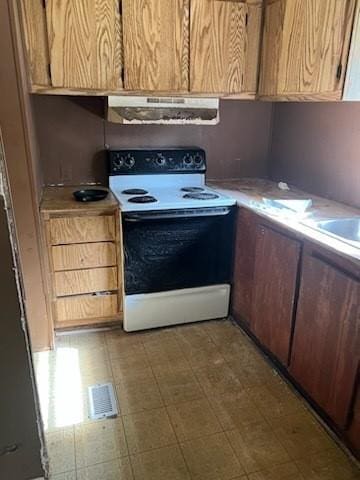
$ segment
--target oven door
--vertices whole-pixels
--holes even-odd
[[[232,258],[234,223],[234,207],[216,207],[200,209],[161,211],[129,213],[122,214],[125,258],[125,291],[126,295],[161,292],[173,290],[230,283],[232,270]]]

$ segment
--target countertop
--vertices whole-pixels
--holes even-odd
[[[287,214],[285,217],[283,213],[274,211],[274,209],[269,210],[264,207],[263,198],[282,199],[312,199],[312,206],[306,210],[306,218],[310,218],[314,220],[323,220],[333,218],[346,218],[356,216],[360,216],[360,209],[353,208],[340,203],[307,193],[289,185],[291,191],[284,191],[280,189],[276,183],[269,180],[253,178],[243,178],[245,179],[222,181],[209,181],[209,185],[215,188],[221,192],[236,199],[239,206],[252,210],[259,215],[272,221],[289,230],[294,232],[335,253],[355,262],[360,266],[360,249],[314,229],[301,223],[304,218],[295,213]]]
[[[113,194],[107,188],[94,186],[95,187],[87,186],[54,187],[44,187],[42,198],[40,205],[40,211],[43,213],[57,213],[59,214],[69,212],[73,212],[106,211],[113,211],[119,208],[119,204]],[[77,190],[85,189],[86,188],[101,188],[109,191],[109,194],[106,199],[94,202],[79,202],[74,199],[73,192]]]

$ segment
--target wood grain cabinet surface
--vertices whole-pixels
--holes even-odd
[[[190,27],[190,92],[235,94],[245,92],[255,94],[257,89],[258,62],[261,31],[262,1],[247,1],[241,2],[233,0],[191,0]]]
[[[355,395],[354,402],[352,410],[350,414],[350,422],[347,430],[346,431],[346,436],[357,458],[360,458],[360,378],[359,377],[356,390]],[[360,377],[360,370],[359,372],[359,376]]]
[[[174,92],[188,90],[189,38],[188,30],[189,26],[189,0],[122,0],[123,24],[124,28],[123,32],[125,71],[125,88],[129,90],[157,91]]]
[[[356,10],[355,12],[354,23],[351,40],[347,72],[346,77],[344,93],[344,100],[355,101],[360,101],[360,1],[357,0]]]
[[[45,189],[41,205],[44,247],[44,275],[47,280],[47,289],[48,309],[54,329],[64,329],[118,323],[122,319],[123,307],[123,260],[121,228],[118,204],[110,192],[106,200],[92,204],[77,203],[71,196],[76,187],[50,187]]]
[[[289,237],[264,226],[260,223],[257,228],[253,299],[252,300],[252,314],[250,324],[250,329],[264,346],[286,366],[288,363],[293,325],[299,263],[301,248],[301,243]]]
[[[266,4],[261,62],[259,93],[260,98],[266,98],[288,100],[308,99],[331,100],[340,100],[342,96],[354,12],[355,0],[267,0]]]
[[[234,268],[231,309],[235,318],[249,325],[252,317],[252,307],[254,284],[254,277],[256,246],[256,241],[258,216],[249,210],[240,208],[238,212],[237,220],[235,245]]]
[[[355,391],[356,380],[360,359],[360,280],[350,275],[328,262],[311,254],[305,254],[303,261],[301,283],[298,307],[296,319],[290,369],[291,374],[302,387],[333,421],[337,426],[343,430],[347,427],[352,401]]]
[[[119,8],[119,0],[45,0],[51,77],[52,86],[56,87],[86,89],[101,89],[116,90],[121,88],[122,46],[121,23]]]
[[[33,0],[28,2],[20,2],[25,43],[33,92],[44,93],[95,95],[123,94],[166,95],[212,96],[269,100],[334,100],[359,98],[358,64],[359,54],[360,7],[356,0],[122,0]]]

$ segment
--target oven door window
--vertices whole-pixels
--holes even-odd
[[[125,294],[134,294],[160,292],[179,289],[230,283],[231,275],[233,235],[233,212],[231,211],[226,215],[217,215],[213,216],[157,219],[143,219],[139,216],[136,221],[123,217],[123,227],[125,258]]]

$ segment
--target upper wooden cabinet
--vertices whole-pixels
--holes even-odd
[[[29,69],[30,80],[32,84],[44,86],[50,86],[51,84],[49,73],[49,59],[46,21],[44,9],[44,4],[43,0],[34,0],[30,1],[24,1],[20,2],[21,13],[23,21],[26,51]]]
[[[123,34],[125,69],[125,88],[129,90],[160,91],[188,91],[189,41],[189,0],[122,0],[123,10]]]
[[[89,94],[136,93],[169,95],[173,94],[247,98],[269,100],[325,100],[360,99],[359,65],[360,0],[248,0],[30,0],[20,2],[32,88],[33,92],[52,93],[55,87],[58,93]]]
[[[360,0],[358,0],[357,3],[351,41],[347,72],[346,77],[344,93],[344,100],[360,100]]]
[[[48,37],[51,77],[52,86],[57,87],[85,89],[97,89],[116,90],[122,87],[121,77],[122,51],[121,24],[118,0],[46,0],[46,13]]]
[[[260,98],[265,97],[284,100],[311,99],[337,100],[342,98],[342,94],[346,69],[354,10],[355,0],[267,0],[266,4],[259,91]]]
[[[262,1],[216,0],[191,0],[190,27],[190,92],[235,94],[247,92],[255,95],[257,88],[258,61],[261,29]]]

